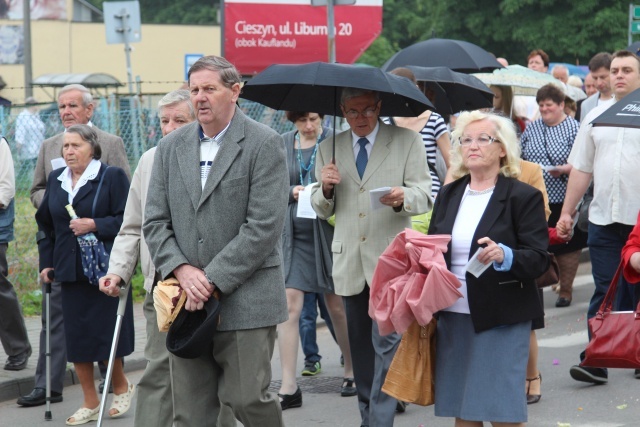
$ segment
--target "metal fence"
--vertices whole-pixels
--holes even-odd
[[[56,103],[36,105],[34,109],[40,110],[33,115],[24,112],[33,105],[5,107],[0,107],[0,132],[7,140],[11,148],[16,174],[16,196],[15,241],[8,246],[9,277],[20,294],[27,294],[33,291],[38,292],[38,256],[35,235],[37,229],[34,217],[35,211],[30,201],[29,194],[39,148],[43,140],[59,133],[64,130],[59,118]],[[102,130],[122,137],[133,173],[140,157],[148,149],[156,145],[161,136],[160,125],[156,105],[163,94],[146,94],[140,97],[119,97],[113,96],[97,100],[92,122]],[[293,125],[288,121],[282,111],[276,111],[255,102],[240,100],[240,108],[250,117],[269,126],[280,134],[293,129]]]

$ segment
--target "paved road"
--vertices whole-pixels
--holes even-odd
[[[529,406],[529,427],[555,427],[560,426],[583,427],[635,427],[640,425],[640,381],[633,378],[633,371],[611,370],[609,384],[601,386],[592,386],[575,382],[569,377],[568,369],[575,362],[586,341],[585,314],[592,287],[589,265],[583,264],[577,277],[573,304],[567,308],[558,309],[554,307],[555,295],[549,290],[545,290],[545,300],[547,327],[539,332],[540,354],[540,366],[543,376],[543,397],[540,403]],[[304,404],[302,408],[284,411],[284,417],[287,427],[358,426],[359,422],[355,398],[343,398],[337,393],[342,375],[339,365],[339,352],[326,328],[322,325],[318,331],[318,338],[323,354],[323,373],[313,378],[301,378],[300,384],[303,389]],[[20,408],[11,400],[0,403],[0,427],[62,426],[66,417],[73,413],[82,400],[80,386],[74,385],[65,388],[64,402],[52,405],[53,421],[44,422],[44,407],[30,408]],[[406,413],[397,415],[395,425],[402,427],[452,427],[453,420],[437,418],[433,415],[433,407],[425,408],[410,404]],[[122,419],[104,420],[103,426],[133,427],[133,413],[128,413]],[[273,360],[274,380],[281,378],[277,350]],[[129,376],[134,382],[140,378],[141,371],[129,372]]]

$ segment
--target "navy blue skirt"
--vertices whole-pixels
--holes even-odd
[[[436,346],[435,415],[443,417],[456,417],[464,420],[512,423],[522,423],[527,421],[527,408],[525,392],[526,367],[528,359],[531,321],[496,328],[478,333],[474,331],[470,315],[451,312],[440,312],[437,325]]]
[[[62,301],[65,335],[67,351],[67,361],[72,362],[88,362],[105,361],[109,358],[115,327],[119,298],[110,297],[100,291],[98,287],[86,282],[62,282],[61,287]],[[123,357],[132,353],[134,349],[134,331],[131,287],[129,287],[129,295],[122,323],[116,357]]]

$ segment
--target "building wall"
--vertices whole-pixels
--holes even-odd
[[[128,93],[126,62],[124,44],[106,44],[105,28],[103,23],[84,23],[40,20],[31,22],[32,44],[32,75],[34,79],[43,74],[52,73],[106,73],[112,75],[126,85],[118,89],[119,93]],[[133,80],[139,75],[142,82],[142,91],[146,93],[157,93],[166,92],[178,88],[184,80],[185,54],[220,54],[220,26],[195,26],[143,24],[141,31],[141,42],[132,44],[131,61]],[[0,93],[4,97],[17,104],[24,103],[24,66],[2,64],[0,68],[0,74],[8,85]],[[55,91],[50,88],[34,88],[34,96],[40,101],[52,101]],[[0,20],[0,25],[21,25],[20,21]]]

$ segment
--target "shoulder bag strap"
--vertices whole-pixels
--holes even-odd
[[[95,210],[98,198],[100,193],[104,178],[108,169],[110,169],[108,165],[104,170],[100,179],[98,187],[95,195],[94,198],[92,206],[92,214],[91,218],[95,218]]]

